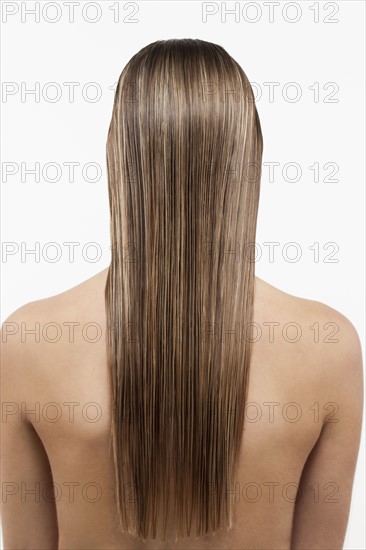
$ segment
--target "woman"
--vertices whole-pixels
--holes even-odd
[[[250,84],[240,65],[220,46],[201,40],[183,39],[153,42],[137,53],[124,68],[118,82],[107,145],[107,158],[111,221],[112,260],[109,268],[63,294],[20,307],[3,326],[3,524],[5,548],[116,549],[226,548],[238,549],[341,548],[346,530],[361,428],[362,380],[360,343],[354,327],[342,314],[320,303],[291,296],[255,277],[255,239],[262,154],[261,128]],[[337,335],[329,341],[327,331],[314,339],[314,322],[322,329],[330,323]]]

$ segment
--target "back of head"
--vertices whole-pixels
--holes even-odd
[[[106,287],[106,305],[109,330],[108,348],[113,402],[112,435],[120,529],[143,538],[163,538],[167,524],[173,525],[176,537],[188,537],[194,530],[196,536],[232,526],[232,506],[229,490],[234,479],[242,437],[251,340],[242,328],[251,324],[254,289],[254,265],[250,251],[255,239],[263,138],[250,84],[241,67],[221,46],[195,39],[175,39],[155,42],[143,48],[125,66],[118,82],[107,145],[107,152],[111,221],[112,257]]]

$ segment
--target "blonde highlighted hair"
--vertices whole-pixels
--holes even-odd
[[[232,526],[233,507],[228,489],[234,480],[243,433],[243,413],[247,392],[250,355],[250,337],[238,336],[237,329],[252,321],[254,285],[254,263],[251,255],[240,253],[255,243],[262,151],[261,129],[251,86],[241,67],[221,46],[198,39],[172,39],[152,43],[140,50],[125,66],[118,81],[107,144],[107,159],[111,222],[112,256],[105,291],[108,332],[108,351],[112,397],[111,438],[115,468],[118,517],[122,531],[144,538],[164,539],[168,528],[176,538],[201,535]]]

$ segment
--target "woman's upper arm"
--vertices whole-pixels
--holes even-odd
[[[363,382],[362,355],[358,336],[351,323],[343,323],[342,329],[343,337],[328,357],[330,362],[326,367],[329,382],[328,386],[336,389],[336,402],[339,407],[337,415],[325,420],[321,433],[305,464],[302,474],[294,513],[291,548],[295,550],[306,549],[342,549],[349,515],[354,476],[358,455],[362,423],[363,395]]]
[[[28,312],[23,307],[4,323],[2,332],[1,397],[2,406],[1,439],[1,477],[2,499],[1,512],[4,549],[58,549],[58,533],[56,508],[53,496],[52,474],[46,451],[34,427],[22,413],[22,408],[34,398],[29,396],[30,380],[32,373],[32,355],[28,344],[22,343],[20,338],[6,337],[5,323],[19,323]]]

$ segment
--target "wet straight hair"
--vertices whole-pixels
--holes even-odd
[[[251,336],[242,327],[251,327],[254,287],[253,247],[255,240],[262,152],[262,135],[252,89],[242,68],[221,46],[198,39],[169,39],[149,44],[134,55],[124,68],[118,82],[107,143],[107,154],[111,223],[112,256],[105,291],[108,332],[107,341],[112,394],[111,445],[115,467],[117,511],[121,531],[146,539],[165,539],[167,531],[176,539],[207,534],[232,527],[233,505],[231,491],[234,481],[242,439],[244,408],[247,392]]]

